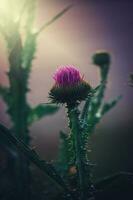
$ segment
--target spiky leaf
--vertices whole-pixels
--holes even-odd
[[[116,105],[120,100],[120,99],[123,97],[119,96],[117,98],[109,102],[104,104],[103,109],[102,107],[101,115],[103,115],[107,113],[109,111],[115,106],[116,106]]]

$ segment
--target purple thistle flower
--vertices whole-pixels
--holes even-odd
[[[65,102],[68,106],[68,104],[72,106],[73,104],[73,106],[78,102],[85,100],[89,93],[91,88],[89,84],[85,81],[83,80],[83,76],[81,76],[79,70],[77,69],[72,65],[67,65],[69,66],[62,66],[58,68],[53,77],[54,81],[55,79],[55,83],[54,85],[51,89],[49,94],[49,98],[51,99],[53,103],[60,103],[64,104]]]
[[[76,85],[82,81],[83,77],[82,78],[78,69],[76,69],[73,65],[70,65],[66,66],[62,66],[58,68],[53,77],[55,81],[56,84],[60,87],[68,86],[72,86]]]

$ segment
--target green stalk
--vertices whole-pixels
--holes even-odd
[[[100,86],[99,86],[97,91],[95,95],[94,93],[94,98],[92,95],[92,100],[91,98],[88,112],[88,118],[87,123],[88,125],[86,129],[88,135],[88,132],[90,137],[90,135],[93,131],[96,125],[99,121],[101,118],[101,116],[98,116],[98,113],[101,108],[104,97],[104,95],[106,88],[108,75],[109,69],[109,65],[104,65],[103,67],[102,65],[100,71],[101,75],[101,79]]]
[[[87,176],[86,171],[86,167],[84,161],[84,150],[82,138],[82,131],[79,119],[79,112],[76,106],[73,108],[69,106],[67,106],[69,115],[68,115],[69,117],[71,132],[73,140],[75,155],[75,164],[77,169],[79,181],[80,191],[80,199],[83,200],[87,199],[87,195],[88,191],[89,188],[87,179],[89,179],[90,178],[85,176]]]
[[[8,112],[11,117],[13,124],[12,129],[17,138],[21,139],[24,143],[28,144],[29,143],[28,130],[28,107],[26,99],[26,95],[28,90],[27,87],[27,75],[25,69],[23,69],[21,64],[22,58],[22,49],[23,49],[20,35],[18,31],[18,27],[16,23],[12,28],[12,33],[11,31],[10,36],[8,39],[9,58],[10,70],[8,74],[10,86],[9,91]],[[29,185],[30,187],[29,179],[30,181],[29,163],[21,153],[19,153],[18,156],[16,163],[16,172],[17,184],[16,182],[17,190],[18,195],[17,193],[18,198],[23,198],[21,199],[29,200],[30,198],[30,190]]]
[[[29,145],[30,140],[28,132],[29,122],[29,118],[33,114],[37,115],[38,119],[46,115],[46,113],[43,108],[43,113],[39,114],[38,110],[33,111],[29,106],[27,102],[28,82],[29,77],[33,59],[34,59],[34,55],[36,51],[36,43],[37,37],[41,31],[58,19],[72,7],[70,5],[66,8],[47,23],[36,33],[32,33],[35,16],[36,4],[36,0],[28,0],[30,1],[25,1],[19,16],[19,21],[17,22],[9,16],[5,16],[5,24],[4,26],[0,24],[0,30],[5,39],[7,43],[7,47],[9,56],[8,60],[10,66],[8,75],[10,87],[8,89],[0,87],[0,93],[7,104],[8,109],[8,113],[11,118],[12,122],[12,128],[13,132],[17,138],[21,140],[27,145]],[[16,163],[16,171],[17,177],[16,186],[18,190],[17,199],[30,200],[30,178],[29,163],[26,159],[23,154],[19,153]],[[20,30],[21,26],[21,19],[23,18],[23,14],[26,14],[25,33],[25,38],[23,42],[22,42]]]

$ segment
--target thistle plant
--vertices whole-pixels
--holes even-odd
[[[65,105],[67,111],[68,123],[70,131],[68,134],[62,132],[60,133],[61,145],[59,153],[59,157],[55,165],[61,174],[67,184],[74,195],[76,199],[84,200],[90,197],[94,196],[95,190],[94,184],[92,180],[92,174],[91,169],[93,165],[92,164],[89,159],[89,151],[88,144],[90,137],[94,131],[97,124],[101,120],[105,113],[112,109],[118,102],[120,98],[120,96],[110,102],[103,103],[105,90],[106,88],[108,75],[110,64],[110,55],[105,52],[98,52],[93,57],[93,63],[99,67],[101,78],[101,82],[99,86],[95,88],[93,88],[84,80],[84,76],[81,76],[79,71],[73,66],[63,66],[59,68],[56,72],[54,76],[55,83],[51,90],[49,94],[52,103],[61,104]],[[84,103],[83,110],[79,107],[82,100]]]
[[[7,46],[9,69],[7,75],[9,82],[9,87],[6,87],[0,84],[0,97],[2,97],[7,106],[7,112],[11,119],[12,123],[11,129],[17,138],[23,141],[26,145],[30,145],[29,127],[36,121],[47,115],[55,113],[58,109],[57,105],[44,104],[40,104],[35,107],[31,107],[29,102],[27,100],[27,95],[30,90],[28,84],[32,66],[32,62],[35,56],[37,43],[37,39],[42,31],[63,15],[63,14],[69,10],[71,6],[69,6],[59,13],[36,31],[34,31],[34,25],[36,9],[36,0],[22,0],[21,3],[16,0],[12,1],[8,0],[1,2],[6,5],[6,9],[4,13],[2,9],[0,20],[0,31],[5,40]],[[30,183],[29,170],[29,163],[25,159],[21,152],[18,156],[16,167],[17,179],[18,180],[16,184],[18,188],[18,198],[27,199],[29,200]],[[12,3],[13,12],[10,7]],[[19,6],[15,9],[17,4]]]
[[[89,158],[89,147],[88,143],[97,125],[105,114],[109,111],[117,104],[120,99],[120,96],[113,100],[109,102],[104,102],[104,98],[107,82],[108,75],[110,66],[110,55],[106,52],[99,52],[94,55],[92,59],[94,64],[98,66],[100,71],[101,81],[99,85],[95,89],[86,81],[77,68],[71,65],[67,66],[61,66],[55,73],[53,77],[55,81],[54,85],[51,89],[49,93],[49,97],[52,103],[64,105],[67,111],[68,123],[69,129],[69,133],[65,133],[61,131],[60,136],[61,143],[59,150],[58,159],[50,163],[41,159],[34,150],[31,150],[24,142],[20,140],[4,127],[0,124],[0,134],[7,142],[12,144],[20,152],[28,159],[28,161],[32,162],[44,172],[52,183],[55,184],[61,193],[60,199],[69,200],[86,200],[95,198],[96,186],[92,178],[92,171],[91,169],[93,166]],[[79,107],[81,103],[83,103],[83,107]]]
[[[69,135],[70,145],[69,143],[68,146],[68,151],[70,151],[70,153],[73,153],[73,158],[68,158],[68,162],[67,164],[71,167],[75,167],[77,176],[78,176],[78,180],[76,184],[80,187],[81,195],[82,199],[84,199],[84,191],[87,191],[85,182],[86,182],[85,168],[84,161],[84,152],[82,144],[83,144],[82,131],[81,122],[80,124],[78,106],[82,100],[85,100],[90,92],[90,85],[86,82],[84,81],[79,72],[75,67],[71,66],[65,66],[58,69],[54,76],[55,82],[55,86],[51,89],[50,93],[50,97],[52,100],[52,102],[61,103],[66,105],[69,121],[70,134]],[[63,156],[67,156],[67,152],[66,151],[66,155]],[[77,193],[78,195],[78,191],[76,191]],[[70,148],[69,145],[71,146]]]

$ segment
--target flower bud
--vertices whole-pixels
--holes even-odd
[[[103,66],[111,64],[110,63],[110,57],[109,53],[105,52],[98,52],[94,54],[92,58],[94,64],[99,66]]]

